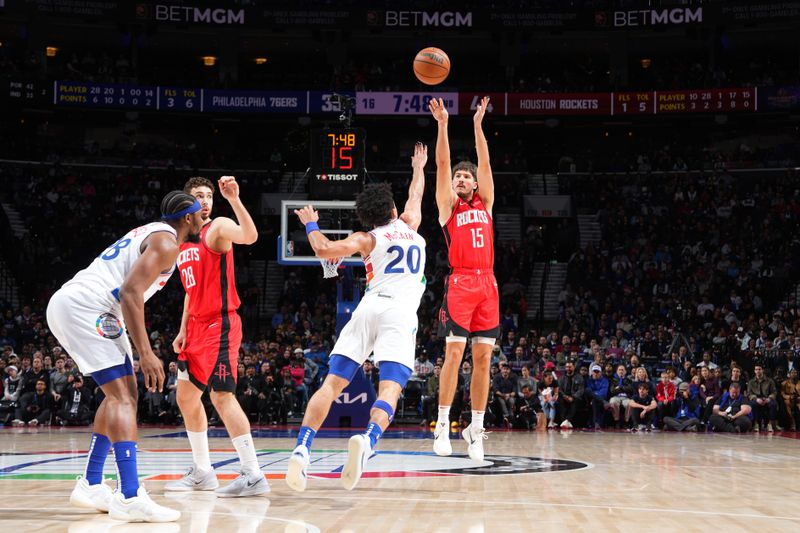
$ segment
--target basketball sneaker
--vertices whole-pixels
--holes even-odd
[[[113,489],[103,482],[91,486],[82,475],[77,478],[76,484],[70,496],[70,502],[74,507],[93,509],[102,512],[108,512],[110,503],[114,495]]]
[[[182,478],[168,482],[164,487],[164,491],[179,491],[183,492],[194,491],[206,491],[213,490],[219,487],[219,482],[213,469],[207,472],[198,469],[196,465],[193,465]]]
[[[290,488],[301,493],[306,489],[308,476],[307,469],[310,462],[308,447],[299,444],[294,450],[289,459],[288,464],[287,473],[285,479]]]
[[[178,520],[182,514],[179,511],[162,506],[156,503],[150,498],[143,485],[140,485],[136,496],[126,499],[121,492],[116,492],[109,505],[109,516],[114,519],[126,522],[173,522]]]
[[[488,435],[485,432],[484,428],[473,428],[471,423],[469,426],[462,431],[462,436],[469,446],[467,450],[470,458],[475,461],[483,461],[484,457],[483,440],[488,439]]]
[[[452,453],[452,446],[449,437],[449,429],[448,424],[441,422],[437,422],[434,432],[434,436],[435,438],[433,448],[435,453],[439,456],[450,456]]]
[[[214,493],[219,497],[237,497],[260,496],[270,492],[270,488],[268,483],[261,470],[253,472],[245,471],[241,471],[239,476],[226,486],[215,490]]]
[[[343,487],[347,490],[352,490],[356,485],[361,477],[372,451],[369,439],[366,435],[360,434],[350,437],[348,444],[348,456],[341,475],[341,480]]]

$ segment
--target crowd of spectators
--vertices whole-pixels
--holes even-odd
[[[572,427],[713,428],[719,431],[749,429],[743,418],[759,429],[792,428],[797,401],[796,372],[800,367],[800,313],[790,281],[799,279],[796,233],[800,207],[800,179],[791,173],[754,181],[719,172],[700,177],[649,178],[642,174],[562,182],[578,208],[597,211],[602,241],[573,253],[568,266],[568,284],[559,296],[561,315],[552,329],[526,322],[526,286],[534,257],[524,243],[496,241],[496,273],[501,294],[502,332],[492,359],[491,423],[522,428]],[[30,272],[26,305],[14,310],[6,301],[0,326],[0,361],[4,374],[0,419],[12,424],[89,423],[103,394],[89,376],[82,376],[49,332],[43,313],[49,295],[119,233],[154,218],[158,197],[184,180],[175,176],[154,176],[147,179],[70,171],[36,173],[20,167],[2,167],[12,186],[4,196],[23,215],[28,234],[9,244],[18,250],[16,272]],[[336,336],[336,284],[320,277],[317,269],[288,267],[278,310],[259,316],[256,290],[247,262],[259,249],[240,249],[236,255],[238,289],[242,296],[245,339],[240,353],[238,398],[254,423],[286,423],[303,412],[306,402],[327,374],[327,358]],[[404,399],[404,412],[429,420],[434,413],[444,344],[437,334],[437,312],[447,268],[446,252],[432,202],[425,202],[422,231],[428,241],[427,286],[419,311],[420,324],[414,377]],[[175,279],[147,305],[146,318],[155,352],[163,358],[168,379],[163,393],[145,392],[140,375],[140,413],[142,422],[179,423],[174,394],[176,356],[170,347],[179,323],[182,292]],[[469,351],[462,370],[452,419],[468,421],[471,366]],[[392,181],[398,202],[402,200],[408,177]],[[266,221],[261,244],[271,250],[274,237]],[[369,364],[364,369],[374,384],[380,370]],[[720,420],[733,401],[736,420]]]

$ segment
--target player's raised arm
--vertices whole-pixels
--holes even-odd
[[[144,320],[144,293],[156,280],[161,272],[170,270],[175,263],[179,252],[178,244],[174,237],[164,232],[151,234],[145,241],[147,245],[144,251],[134,264],[120,288],[119,297],[122,312],[128,332],[140,356],[140,366],[145,378],[145,385],[148,389],[162,391],[164,382],[164,373],[163,364],[152,351]]]
[[[318,225],[319,215],[310,204],[294,212],[306,227],[309,242],[317,257],[325,259],[343,257],[348,257],[358,252],[364,257],[368,256],[374,246],[374,238],[365,232],[354,232],[345,239],[337,241],[331,241],[320,231]]]
[[[444,224],[452,213],[457,197],[452,187],[452,175],[448,134],[447,130],[449,115],[441,99],[432,99],[429,104],[429,108],[437,123],[436,163],[437,167],[436,196],[440,224]]]
[[[489,97],[483,97],[478,105],[473,118],[474,122],[475,138],[477,157],[478,162],[477,166],[479,189],[480,196],[488,212],[491,216],[494,199],[494,186],[492,173],[490,163],[488,144],[482,128],[482,123],[489,101]]]
[[[408,198],[403,211],[400,217],[407,225],[416,231],[421,223],[421,206],[425,185],[424,167],[427,161],[427,146],[418,142],[415,146],[411,162],[412,164],[412,179],[409,188]]]
[[[222,176],[218,182],[220,193],[230,204],[239,223],[225,217],[216,218],[209,229],[207,238],[209,246],[216,252],[225,252],[230,248],[230,243],[237,244],[252,244],[257,240],[258,232],[253,220],[239,196],[239,186],[233,176]]]

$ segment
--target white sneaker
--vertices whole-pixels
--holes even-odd
[[[365,468],[367,462],[371,454],[371,445],[369,439],[366,435],[360,434],[350,437],[348,444],[348,456],[341,475],[341,480],[343,487],[347,490],[352,490],[358,482]]]
[[[219,487],[219,482],[213,469],[207,472],[198,469],[196,465],[193,465],[182,478],[168,482],[164,487],[164,491],[180,491],[184,492],[193,491],[206,491],[213,490]]]
[[[11,421],[12,426],[16,427],[25,426],[25,422],[23,420],[19,419],[15,419]]]
[[[551,420],[548,424],[547,427],[549,429],[555,428],[556,426],[555,422]]]
[[[573,426],[569,420],[565,420],[560,424],[560,428],[565,429],[571,429],[574,427]]]
[[[182,514],[179,511],[162,506],[156,503],[150,498],[143,485],[140,485],[136,496],[126,499],[121,492],[116,492],[109,505],[109,516],[114,519],[126,522],[173,522],[178,520]]]
[[[76,507],[82,508],[93,509],[102,512],[108,512],[110,503],[114,496],[114,490],[103,482],[95,485],[90,485],[82,475],[77,478],[76,484],[70,496],[70,504]]]
[[[306,489],[307,483],[307,469],[310,462],[308,447],[299,444],[294,450],[289,459],[287,471],[285,479],[290,488],[301,493]]]
[[[437,422],[434,432],[435,441],[434,439],[433,450],[439,456],[450,456],[452,453],[452,446],[450,442],[449,435],[450,430],[449,425],[443,422]]]
[[[237,497],[260,496],[269,493],[271,489],[262,472],[259,470],[252,472],[241,471],[239,476],[230,483],[224,487],[216,489],[214,492],[218,497]]]
[[[469,426],[462,431],[462,436],[468,445],[467,451],[470,458],[475,461],[483,461],[484,457],[483,440],[488,439],[488,435],[485,432],[484,428],[475,428],[474,430],[471,423]]]

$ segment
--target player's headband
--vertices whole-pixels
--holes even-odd
[[[194,203],[186,208],[176,213],[170,214],[166,214],[162,215],[161,220],[174,220],[179,219],[184,216],[188,214],[192,214],[197,212],[201,210],[201,206],[198,200],[195,199]]]

